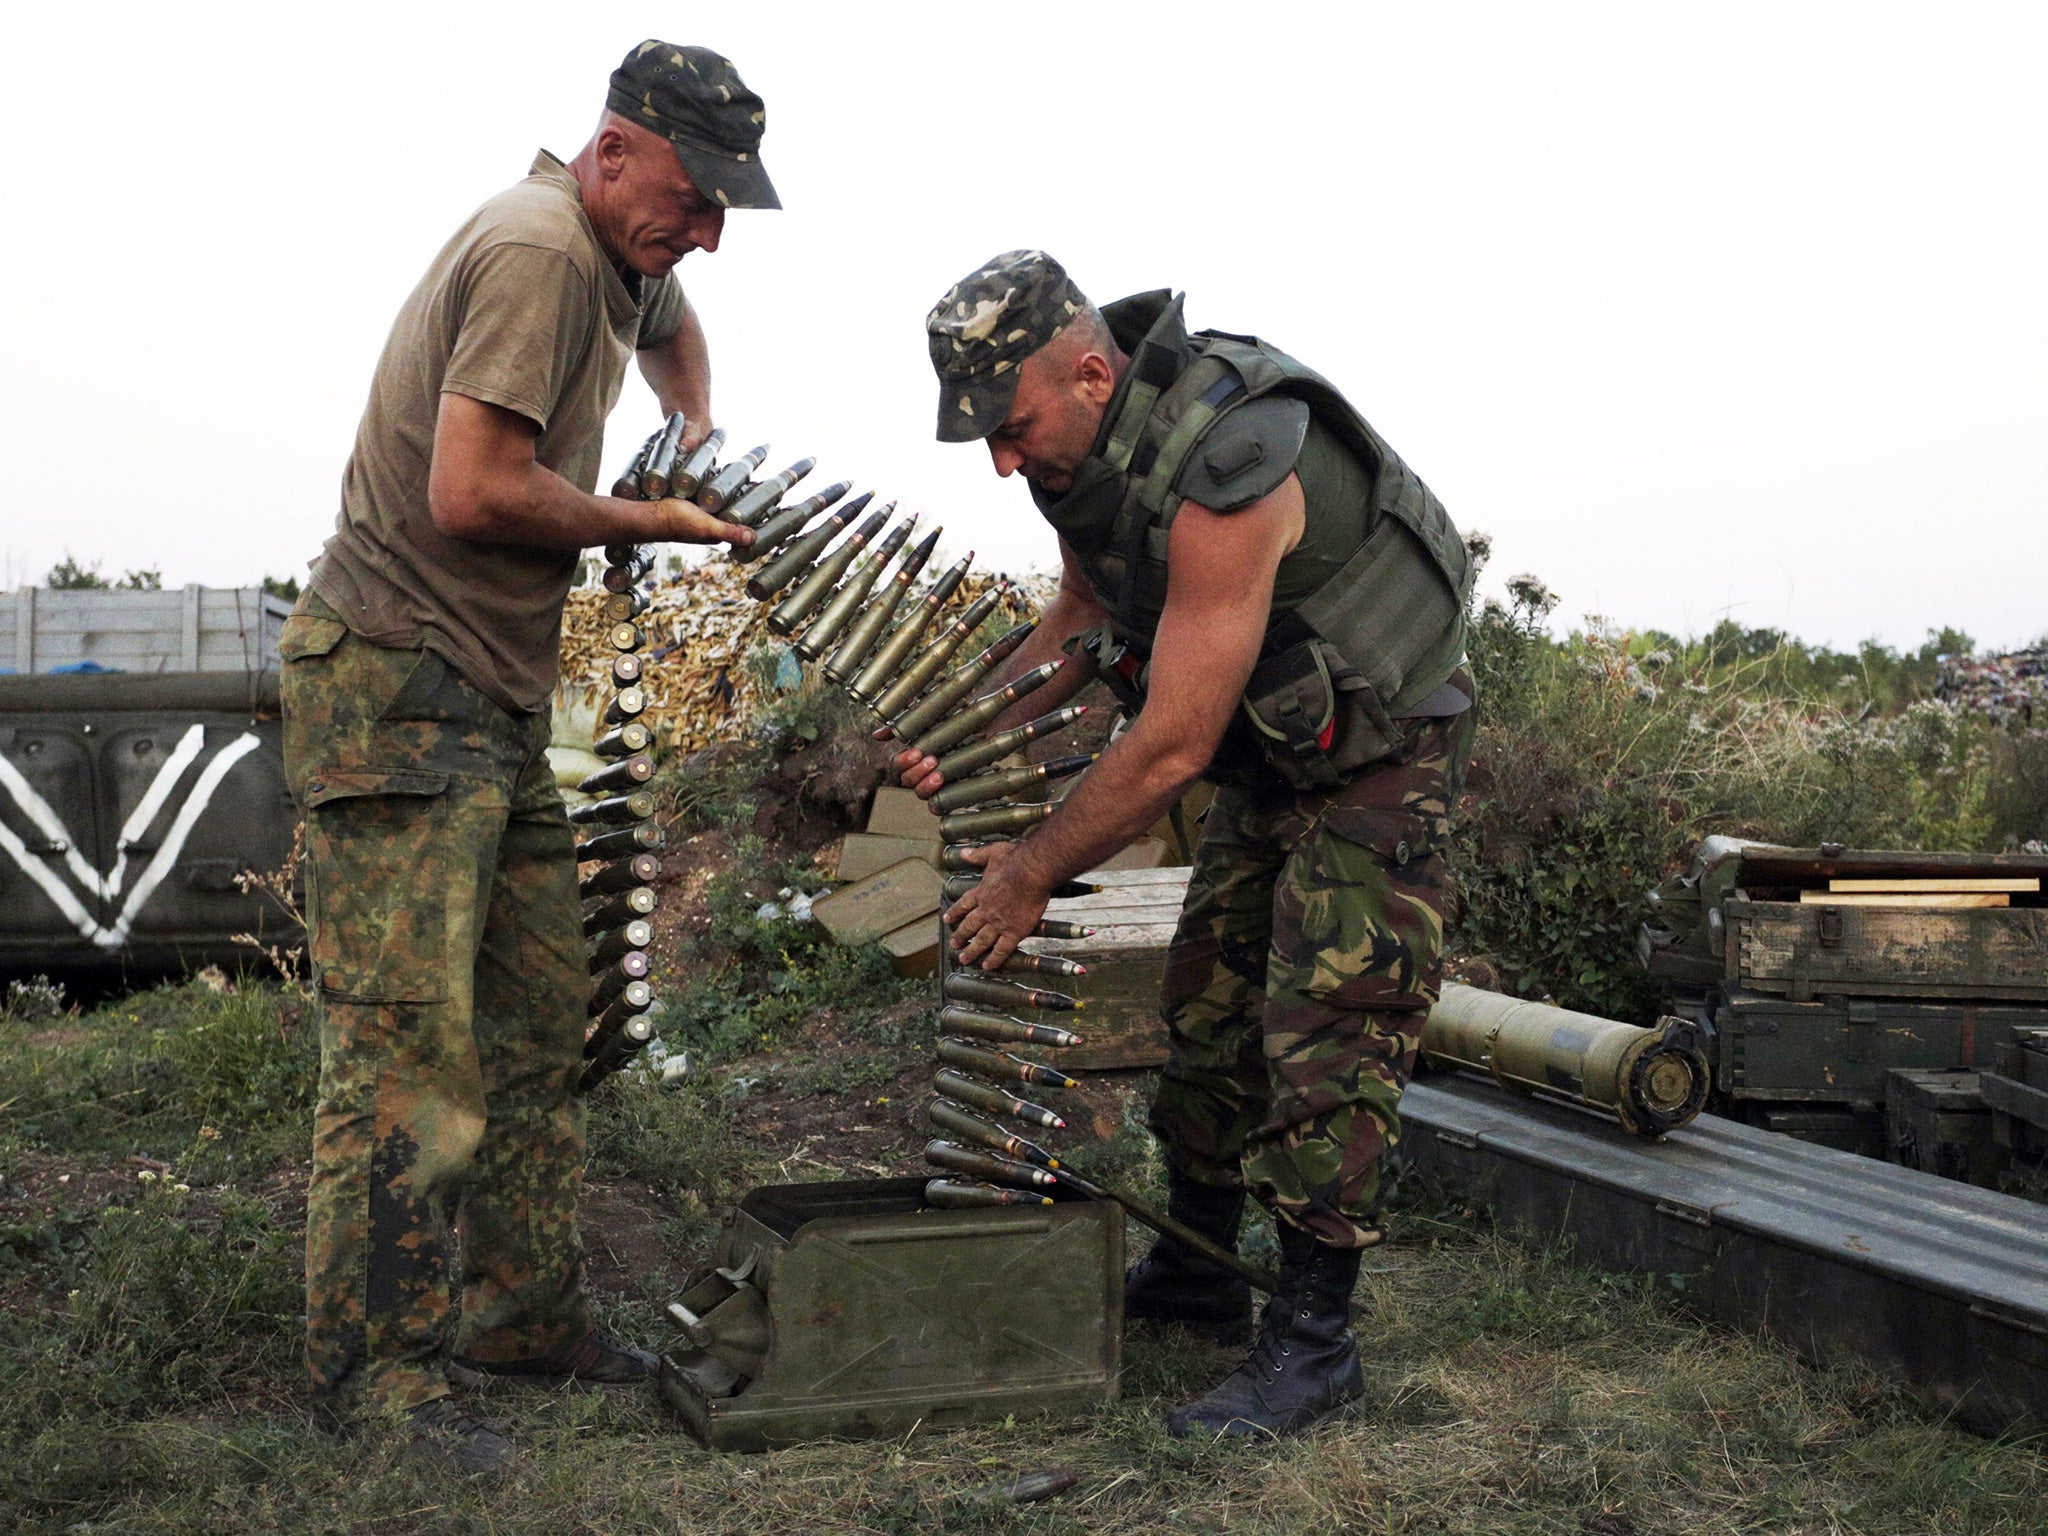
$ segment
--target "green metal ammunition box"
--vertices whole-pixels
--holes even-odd
[[[1117,1396],[1122,1322],[1123,1218],[1116,1205],[1068,1197],[1047,1208],[935,1210],[924,1206],[925,1176],[761,1187],[749,1193],[726,1219],[712,1273],[690,1288],[671,1311],[687,1335],[663,1358],[660,1391],[696,1437],[718,1450],[756,1450],[830,1437],[873,1438],[1020,1416],[1079,1411]]]
[[[1993,1138],[1991,1112],[1981,1092],[1978,1072],[1964,1068],[1896,1069],[1887,1075],[1887,1153],[1891,1161],[1906,1167],[1986,1187],[1995,1187],[2001,1158]]]

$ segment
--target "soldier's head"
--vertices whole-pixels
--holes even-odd
[[[941,386],[937,434],[941,441],[986,441],[998,475],[1020,473],[1045,492],[1063,493],[1092,447],[1127,360],[1102,316],[1053,258],[1039,250],[1017,250],[997,256],[954,285],[927,316],[930,356]]]
[[[727,209],[781,207],[758,153],[765,125],[765,108],[727,59],[705,48],[676,46],[650,38],[632,50],[611,77],[605,111],[593,136],[572,164],[591,225],[608,254],[619,264],[646,277],[662,277],[691,250],[716,251]]]

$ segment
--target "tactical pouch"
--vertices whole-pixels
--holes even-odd
[[[1069,656],[1077,648],[1093,664],[1096,678],[1105,684],[1128,714],[1136,714],[1144,703],[1147,668],[1144,659],[1132,648],[1116,638],[1109,627],[1104,626],[1086,631],[1066,643]]]
[[[1328,645],[1311,637],[1259,662],[1248,683],[1241,705],[1259,740],[1266,761],[1284,781],[1297,790],[1327,791],[1338,787],[1353,769],[1388,755],[1400,736],[1369,682]]]

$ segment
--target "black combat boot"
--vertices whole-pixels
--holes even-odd
[[[1251,1291],[1246,1281],[1218,1267],[1169,1236],[1161,1236],[1145,1257],[1127,1270],[1125,1282],[1125,1317],[1178,1324],[1223,1344],[1242,1343],[1251,1333]],[[1225,1189],[1196,1182],[1176,1169],[1169,1172],[1169,1215],[1234,1254],[1246,1198],[1243,1189]]]
[[[1282,1220],[1278,1224],[1282,1260],[1279,1291],[1269,1298],[1262,1315],[1258,1337],[1242,1365],[1213,1392],[1168,1414],[1167,1427],[1172,1437],[1297,1435],[1329,1417],[1363,1394],[1363,1378],[1355,1341],[1349,1329],[1350,1301],[1359,1270],[1361,1250],[1331,1248]]]
[[[582,1339],[546,1355],[513,1361],[489,1362],[460,1358],[450,1362],[449,1375],[459,1385],[475,1388],[491,1378],[546,1385],[569,1381],[587,1384],[632,1384],[651,1379],[658,1374],[659,1358],[648,1352],[625,1344],[601,1332],[592,1332]]]

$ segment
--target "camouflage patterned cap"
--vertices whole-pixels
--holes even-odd
[[[954,285],[927,315],[929,354],[942,387],[936,432],[940,441],[967,442],[985,438],[1001,426],[1011,405],[1021,362],[1054,339],[1089,304],[1058,261],[1039,249],[1021,249],[997,255]]]
[[[611,111],[670,140],[682,164],[701,192],[727,208],[781,208],[780,201],[757,154],[766,123],[763,100],[747,87],[730,61],[709,49],[649,39],[634,47],[611,77],[606,104]]]

